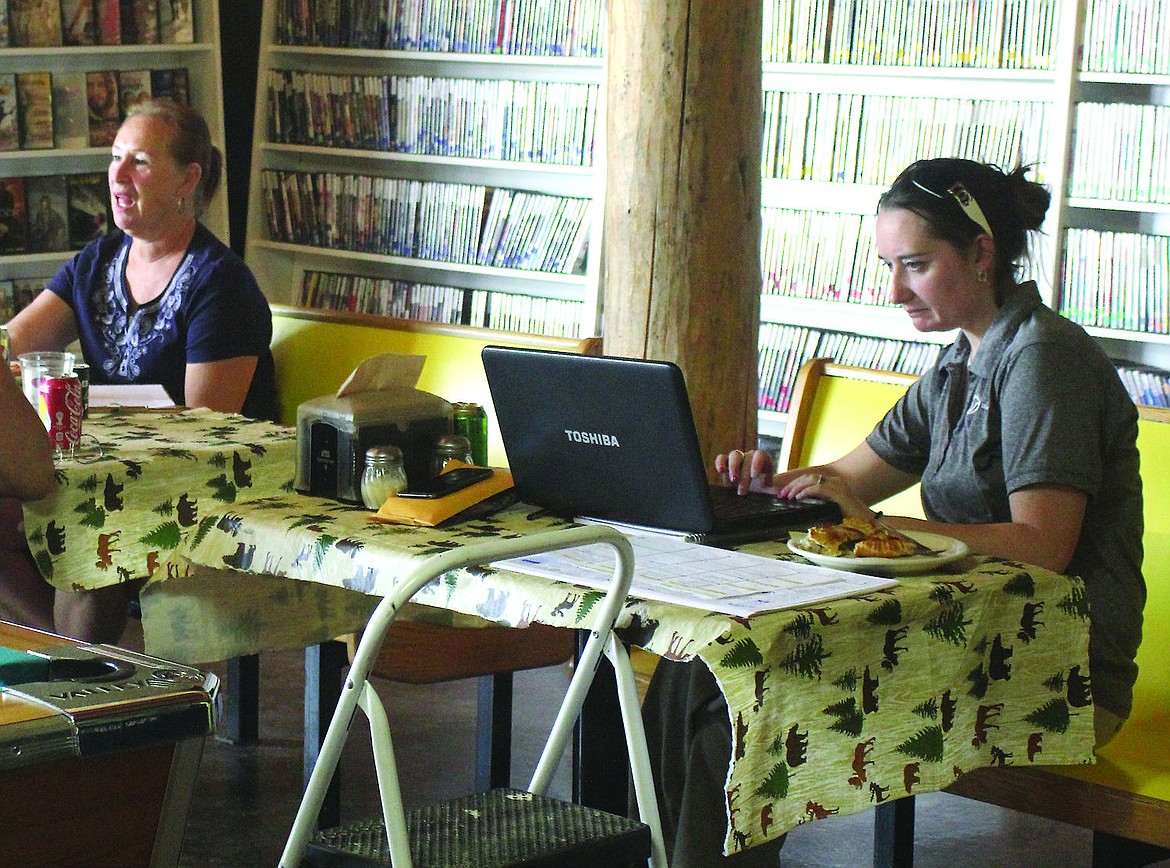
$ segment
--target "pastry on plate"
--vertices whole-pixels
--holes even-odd
[[[930,549],[896,530],[878,522],[846,516],[839,524],[820,525],[810,528],[805,535],[806,540],[818,553],[835,557],[884,558],[895,558],[934,553]]]

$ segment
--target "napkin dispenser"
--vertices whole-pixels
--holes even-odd
[[[324,395],[301,403],[297,411],[297,470],[295,488],[303,493],[361,504],[360,486],[366,449],[374,446],[395,445],[402,450],[408,482],[414,484],[430,476],[431,452],[438,438],[453,431],[453,407],[447,400],[414,387],[426,357],[386,355],[367,360],[354,371],[335,395]]]

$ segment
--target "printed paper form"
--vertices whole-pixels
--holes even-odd
[[[160,384],[95,384],[90,386],[90,407],[146,407],[159,408],[176,406]]]
[[[761,612],[803,606],[895,586],[898,581],[728,550],[663,536],[628,534],[635,557],[631,596],[745,617]],[[611,583],[614,564],[613,548],[601,543],[587,546],[499,561],[496,567],[603,589]]]

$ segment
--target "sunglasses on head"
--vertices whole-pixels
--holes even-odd
[[[982,229],[989,236],[994,237],[990,224],[976,200],[961,181],[956,181],[946,188],[946,193],[941,193],[919,180],[915,171],[910,177],[911,183],[917,188],[938,199],[952,198],[960,207],[968,218]]]

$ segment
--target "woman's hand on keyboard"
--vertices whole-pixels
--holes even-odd
[[[724,454],[717,455],[715,462],[716,472],[720,474],[724,483],[729,486],[735,486],[741,495],[749,491],[772,492],[775,463],[772,455],[764,450],[752,450],[746,451],[736,449]]]
[[[837,503],[843,515],[868,518],[874,514],[869,506],[851,486],[848,479],[836,472],[832,465],[819,465],[778,473],[773,479],[776,496],[785,499],[817,498]]]

